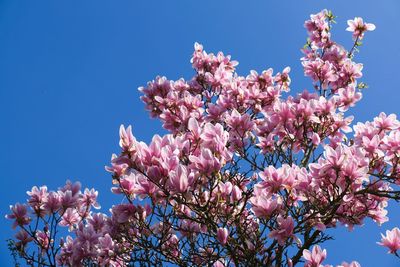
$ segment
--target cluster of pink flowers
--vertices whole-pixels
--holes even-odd
[[[220,52],[216,55],[207,52],[196,42],[191,62],[196,74],[190,81],[172,81],[160,76],[139,89],[143,94],[142,99],[152,117],[159,118],[169,133],[163,136],[155,135],[149,144],[136,140],[130,127],[120,126],[120,154],[112,156],[111,165],[105,169],[112,173],[112,192],[123,197],[123,202],[112,207],[109,215],[91,212],[91,208],[99,208],[95,189],[80,191],[80,185],[68,183],[57,191],[48,192],[46,187],[34,188],[29,193],[28,204],[17,204],[11,207],[11,214],[6,217],[14,221],[13,228],[19,227],[14,244],[23,259],[43,265],[88,266],[95,264],[103,266],[126,266],[132,263],[154,266],[170,263],[182,266],[190,265],[237,266],[295,266],[303,261],[307,267],[331,266],[322,264],[328,254],[317,245],[331,238],[325,230],[343,225],[350,228],[361,225],[368,217],[380,225],[388,220],[387,207],[389,199],[400,200],[400,193],[395,189],[400,183],[400,124],[395,115],[382,113],[371,122],[361,123],[352,126],[353,117],[344,114],[362,98],[362,64],[352,61],[364,33],[376,27],[357,18],[348,22],[356,43],[349,51],[332,40],[331,31],[334,15],[325,9],[305,22],[309,37],[302,60],[304,74],[312,80],[312,88],[288,97],[291,81],[289,67],[275,74],[271,68],[260,73],[253,70],[246,76],[240,76],[234,69],[239,63]],[[388,247],[391,253],[396,254],[400,246],[400,231],[396,228],[382,237],[381,245]],[[58,226],[68,227],[70,234],[66,239],[56,237]],[[359,267],[358,262],[344,263],[337,267]],[[28,249],[33,246],[39,247],[42,253],[36,254]]]

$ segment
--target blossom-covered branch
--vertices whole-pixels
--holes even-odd
[[[109,215],[91,212],[91,208],[98,208],[97,191],[86,189],[82,194],[79,184],[68,183],[57,191],[48,192],[46,187],[34,188],[29,193],[28,204],[15,204],[7,216],[19,230],[15,241],[11,241],[19,256],[30,264],[45,266],[127,266],[134,263],[143,266],[161,266],[167,264],[182,266],[298,266],[301,262],[306,266],[321,266],[328,253],[319,245],[332,238],[325,230],[341,226],[351,228],[361,225],[368,218],[380,225],[388,220],[386,209],[390,199],[400,200],[400,124],[395,115],[380,114],[370,122],[352,124],[354,118],[344,113],[360,101],[365,84],[361,82],[363,65],[354,61],[355,54],[366,31],[374,30],[375,26],[358,18],[348,21],[348,30],[353,32],[354,45],[348,50],[332,39],[331,33],[334,17],[330,11],[323,10],[305,22],[308,36],[301,60],[305,75],[313,81],[310,89],[289,96],[291,82],[289,66],[276,74],[271,68],[260,73],[253,70],[246,76],[240,76],[235,69],[238,63],[221,52],[217,54],[208,53],[196,42],[191,62],[196,74],[188,81],[182,79],[171,81],[164,77],[157,77],[139,90],[143,93],[142,99],[152,118],[158,118],[169,133],[163,136],[155,135],[149,144],[139,141],[132,135],[132,126],[120,128],[120,154],[112,156],[111,165],[106,168],[112,175],[112,192],[122,196],[123,202],[112,207]],[[395,228],[382,237],[381,245],[388,247],[390,252],[396,255],[400,245],[399,230]],[[68,228],[70,236],[63,238],[57,235],[59,226]],[[356,261],[338,266],[360,266]]]

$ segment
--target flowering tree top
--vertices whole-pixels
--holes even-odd
[[[289,66],[276,74],[271,68],[260,73],[253,70],[246,76],[240,76],[235,70],[238,63],[222,53],[207,53],[201,44],[196,43],[191,61],[195,74],[193,79],[172,81],[160,76],[139,89],[143,94],[141,98],[152,118],[158,118],[169,133],[163,136],[155,135],[149,144],[137,141],[133,135],[131,126],[120,128],[120,154],[112,156],[111,165],[106,168],[112,175],[112,193],[123,195],[123,201],[113,206],[108,215],[93,212],[91,208],[98,208],[97,191],[86,189],[82,192],[80,183],[69,183],[55,191],[48,191],[46,186],[31,188],[28,203],[11,206],[11,213],[6,216],[18,230],[14,240],[9,241],[11,251],[31,265],[46,266],[160,266],[173,263],[178,266],[297,266],[322,267],[328,253],[319,245],[332,238],[325,229],[343,226],[351,229],[370,219],[380,225],[388,220],[387,207],[389,199],[400,200],[400,124],[395,115],[382,113],[371,121],[352,125],[353,117],[344,113],[361,100],[365,84],[361,82],[363,65],[353,60],[366,32],[374,30],[376,26],[357,17],[349,21],[347,30],[352,32],[354,45],[348,50],[332,39],[331,33],[334,17],[330,11],[322,10],[304,23],[308,36],[301,60],[305,75],[311,79],[312,85],[309,89],[289,96],[291,82]],[[396,256],[400,245],[400,231],[396,228],[383,235],[380,243]],[[57,236],[58,227],[68,227],[70,235],[65,238]],[[356,261],[338,266],[361,266]]]

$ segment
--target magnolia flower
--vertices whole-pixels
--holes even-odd
[[[400,248],[400,232],[399,228],[396,227],[391,230],[388,230],[386,231],[386,235],[381,234],[382,238],[380,243],[379,241],[378,244],[386,247],[389,249],[389,253],[395,254]]]
[[[28,231],[22,230],[20,230],[15,236],[18,241],[19,239],[19,243],[21,246],[25,246],[28,243],[34,240],[27,232]]]
[[[227,242],[229,234],[228,229],[224,228],[218,228],[217,233],[217,240],[223,245],[225,245]]]
[[[59,225],[64,226],[68,226],[70,231],[71,230],[72,230],[74,225],[78,223],[80,221],[80,217],[76,209],[72,208],[68,208],[64,213],[60,222]]]
[[[135,147],[136,140],[132,133],[132,128],[133,127],[129,126],[125,129],[124,125],[121,125],[119,135],[120,133],[120,140],[119,144],[123,151],[127,151],[131,152],[134,151]]]
[[[339,265],[336,267],[361,267],[361,265],[356,261],[352,261],[351,263],[343,262]]]
[[[307,249],[303,251],[303,257],[306,261],[304,266],[307,267],[319,267],[320,265],[325,259],[327,255],[327,253],[325,249],[323,250],[317,245],[313,247],[312,251],[307,250]]]
[[[174,191],[179,192],[185,192],[188,188],[190,182],[189,179],[187,170],[185,166],[180,165],[176,170],[171,172],[170,175],[170,181],[171,187]]]
[[[345,30],[353,32],[353,38],[356,39],[362,39],[365,31],[372,31],[376,29],[376,27],[374,24],[370,23],[364,23],[363,19],[360,17],[355,17],[354,20],[348,20],[347,23],[349,27]]]
[[[283,218],[280,214],[277,219],[278,225],[278,229],[276,229],[270,232],[269,237],[272,238],[276,239],[280,245],[284,245],[286,240],[293,235],[294,223],[293,219],[291,217]]]
[[[27,206],[23,204],[17,203],[13,206],[10,206],[10,209],[12,213],[5,216],[8,219],[13,219],[15,220],[12,226],[14,230],[17,226],[22,226],[26,225],[30,223],[31,219],[28,215],[27,210]]]

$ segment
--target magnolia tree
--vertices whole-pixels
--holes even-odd
[[[24,260],[28,265],[47,266],[157,266],[174,264],[180,266],[298,266],[323,267],[327,252],[318,245],[332,238],[325,230],[342,226],[352,229],[370,218],[380,225],[388,220],[386,208],[390,199],[400,200],[400,124],[395,115],[380,114],[371,121],[350,126],[354,118],[344,114],[361,99],[364,83],[360,82],[363,65],[354,61],[354,57],[366,32],[374,30],[375,26],[358,17],[348,21],[348,29],[353,35],[354,45],[348,50],[331,39],[331,29],[335,17],[325,9],[304,22],[309,36],[301,60],[305,73],[312,81],[311,90],[288,96],[290,82],[289,67],[275,74],[272,69],[241,76],[234,71],[238,63],[220,52],[216,55],[206,53],[197,42],[191,61],[195,74],[191,80],[172,81],[160,76],[139,89],[143,94],[142,99],[151,117],[160,119],[169,134],[163,136],[155,135],[149,144],[137,141],[129,127],[120,126],[120,143],[121,153],[112,156],[111,166],[106,168],[112,175],[112,192],[121,195],[121,203],[114,205],[108,214],[92,212],[100,206],[96,200],[98,192],[93,189],[81,191],[81,184],[68,182],[57,190],[49,192],[46,186],[34,187],[28,193],[27,204],[15,204],[7,218],[13,221],[13,228],[19,228],[14,239],[9,239],[9,246],[15,258]],[[383,235],[380,243],[396,256],[400,245],[400,230],[395,228]],[[59,237],[62,226],[69,230],[69,236]],[[338,266],[361,266],[356,261]]]

